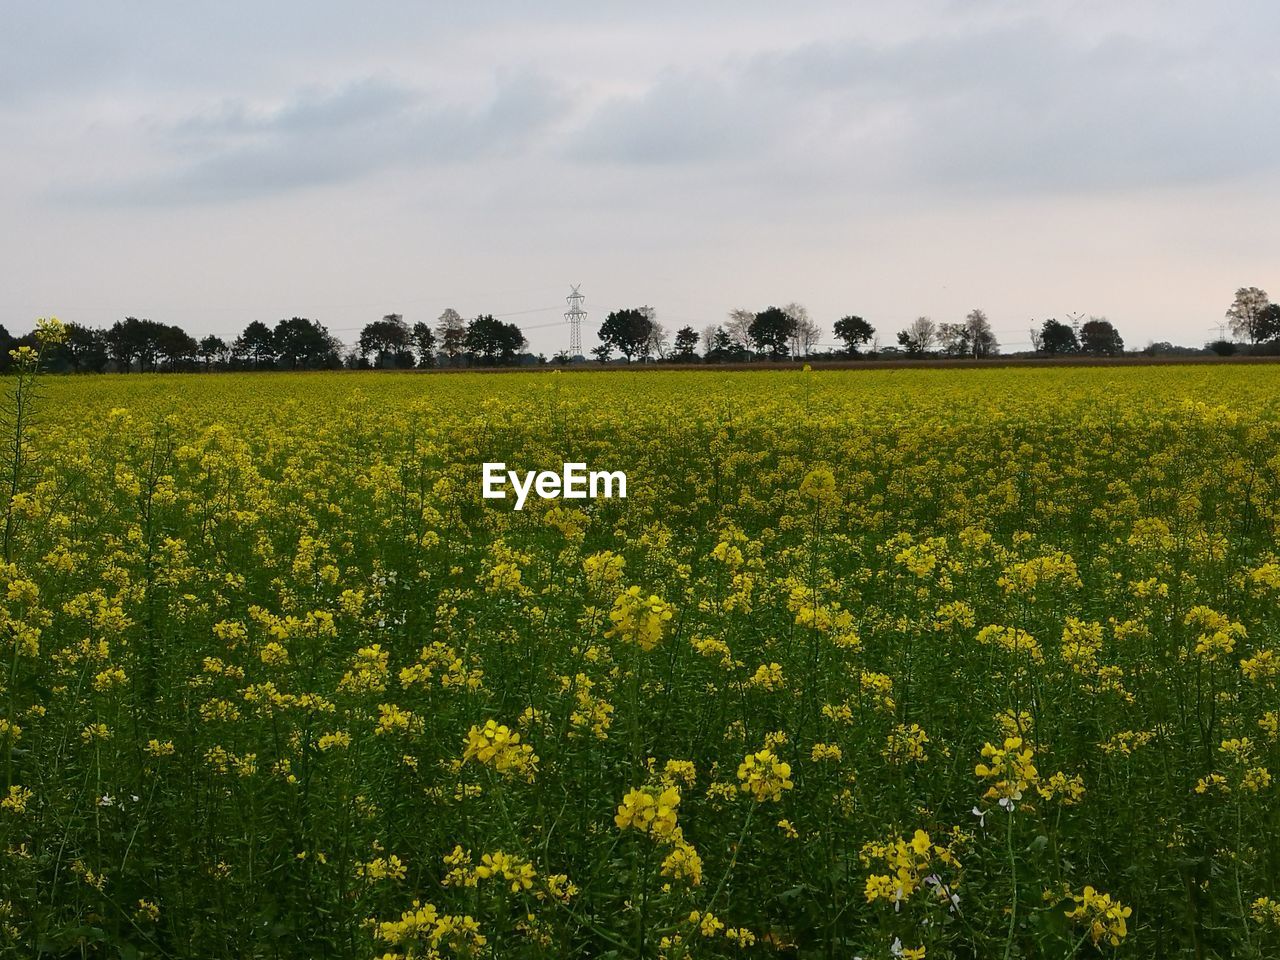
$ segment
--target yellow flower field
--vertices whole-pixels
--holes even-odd
[[[406,375],[364,374],[48,377],[29,384],[23,423],[6,422],[8,507],[0,581],[0,955],[64,957],[864,957],[1274,957],[1280,954],[1280,550],[1280,366],[1138,368]],[[542,471],[572,461],[627,474],[625,500],[482,500],[481,464]]]

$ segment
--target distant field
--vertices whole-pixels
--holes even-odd
[[[1274,957],[1280,954],[1280,629],[1277,489],[1280,485],[1280,369],[1266,364],[1145,367],[819,370],[418,376],[376,373],[45,378],[3,570],[0,713],[0,955],[63,957],[1020,957]],[[558,471],[565,460],[627,474],[627,499],[486,501],[480,495],[482,462]]]

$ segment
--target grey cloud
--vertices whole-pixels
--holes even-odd
[[[1244,50],[1228,66],[1215,45],[1190,41],[1177,45],[1121,33],[1077,40],[1043,19],[1025,18],[994,29],[929,34],[893,44],[834,39],[756,55],[718,70],[660,79],[641,95],[605,102],[581,131],[573,156],[586,162],[691,164],[734,157],[771,175],[780,169],[799,170],[823,183],[863,179],[872,188],[917,187],[995,191],[1103,189],[1220,180],[1275,170],[1280,152],[1280,127],[1266,120],[1280,95],[1280,74],[1268,59]]]
[[[495,158],[526,147],[565,112],[567,101],[557,88],[537,74],[515,73],[498,78],[495,91],[487,101],[468,105],[445,103],[417,89],[378,78],[363,79],[335,89],[303,89],[283,104],[266,107],[240,101],[227,101],[173,122],[151,122],[146,136],[168,157],[167,167],[149,176],[76,191],[109,203],[159,204],[234,200],[357,180],[385,169],[470,162]]]
[[[588,161],[666,165],[679,165],[719,159],[744,151],[763,148],[768,131],[757,124],[751,102],[736,85],[722,83],[713,78],[696,74],[667,74],[641,95],[612,98],[597,109],[576,133],[570,151],[574,157]]]
[[[290,101],[273,109],[257,109],[242,100],[225,101],[212,108],[179,121],[164,132],[175,137],[217,137],[259,134],[285,134],[332,130],[356,124],[366,124],[410,110],[418,103],[419,94],[408,88],[382,79],[366,78],[335,90],[316,88],[299,91]]]
[[[1033,26],[934,49],[929,59],[932,94],[921,88],[911,90],[907,127],[899,144],[903,175],[946,187],[967,185],[986,190],[1118,188],[1226,180],[1275,168],[1280,133],[1273,124],[1260,123],[1280,92],[1277,78],[1244,62],[1235,70],[1222,72],[1219,63],[1194,50],[1172,50],[1128,36],[1114,36],[1093,44],[1079,44],[1043,28]]]

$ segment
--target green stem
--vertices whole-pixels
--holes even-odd
[[[1013,840],[1014,812],[1011,808],[1008,812],[1007,847],[1011,872],[1012,892],[1012,897],[1008,932],[1004,954],[1004,960],[1008,960],[1012,955],[1016,926],[1018,903],[1018,891],[1016,858],[1014,853]]]
[[[736,864],[738,856],[743,844],[758,803],[752,802],[749,808],[737,841],[733,850],[730,861],[715,890],[705,912],[711,912],[726,884]]]

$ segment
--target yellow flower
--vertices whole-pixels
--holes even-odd
[[[826,467],[816,467],[808,472],[802,481],[799,490],[801,495],[818,503],[826,504],[834,502],[836,498],[836,485],[834,473]]]
[[[755,934],[750,930],[746,928],[729,928],[725,930],[725,937],[734,944],[738,948],[745,949],[755,945],[757,941]]]
[[[748,682],[750,686],[768,691],[780,690],[785,688],[785,682],[781,665],[775,662],[765,665],[760,665],[753,676]]]
[[[113,734],[106,724],[98,722],[86,725],[81,732],[81,739],[85,744],[96,742],[110,740]]]
[[[322,735],[317,742],[317,746],[320,751],[325,752],[334,749],[345,749],[350,746],[352,740],[351,736],[348,732],[339,730]]]
[[[780,799],[783,791],[793,788],[790,765],[779,760],[770,748],[746,755],[737,772],[741,790],[750,793],[756,802],[775,801]]]
[[[725,927],[723,922],[710,912],[703,912],[695,910],[689,914],[689,923],[693,925],[702,936],[710,938],[718,935]]]
[[[501,876],[509,885],[511,892],[516,893],[532,888],[536,873],[531,863],[522,859],[504,853],[499,850],[491,854],[487,853],[483,855],[481,864],[474,869],[475,876],[479,879]]]
[[[1199,779],[1194,789],[1197,794],[1205,795],[1211,791],[1222,792],[1231,792],[1226,777],[1221,774],[1216,773],[1212,773],[1207,776]]]
[[[686,881],[693,887],[701,884],[703,873],[703,866],[701,858],[695,848],[684,840],[681,831],[677,828],[675,832],[674,845],[662,863],[660,871],[663,876]]]
[[[95,690],[103,692],[122,686],[128,681],[124,670],[118,667],[112,667],[98,673],[94,679],[93,685]]]
[[[374,881],[386,879],[397,881],[404,879],[407,875],[407,867],[395,854],[384,857],[377,857],[366,862],[357,864],[356,869],[357,876]]]
[[[609,550],[605,550],[586,557],[583,561],[583,570],[590,582],[595,586],[616,583],[621,577],[625,567],[625,559]]]
[[[977,636],[977,642],[982,645],[999,646],[1012,653],[1026,656],[1035,664],[1043,663],[1043,651],[1035,638],[1025,631],[1011,627],[995,625],[989,625],[980,630]]]
[[[351,661],[350,669],[345,673],[338,685],[339,690],[358,693],[367,692],[380,692],[386,689],[386,679],[388,671],[389,653],[378,644],[358,649]],[[273,653],[272,657],[279,657],[280,653]],[[284,650],[284,659],[289,655]],[[264,656],[264,662],[271,663]]]
[[[482,727],[473,725],[468,732],[464,745],[463,762],[474,760],[482,764],[494,768],[497,772],[521,777],[532,782],[539,759],[530,745],[521,742],[520,735],[505,725],[490,719]]]
[[[944,846],[935,843],[926,831],[917,828],[910,840],[895,836],[884,842],[875,841],[864,844],[859,857],[865,866],[879,862],[888,872],[869,874],[864,884],[864,895],[869,903],[882,899],[896,905],[910,897],[923,886],[931,886],[943,898],[951,899],[950,889],[938,877],[939,866],[958,868],[959,864],[950,845]]]
[[[843,755],[841,748],[837,744],[815,743],[812,749],[811,756],[812,761],[816,763],[825,762],[838,762],[842,759]]]
[[[161,913],[159,906],[155,902],[145,899],[138,899],[134,915],[135,919],[139,921],[154,923],[160,919]]]
[[[1265,925],[1280,930],[1280,902],[1266,896],[1260,896],[1254,900],[1251,906],[1250,915],[1255,922],[1261,925]]]
[[[34,333],[36,340],[43,346],[53,346],[65,342],[67,334],[66,326],[57,317],[37,318]]]
[[[276,641],[271,641],[260,650],[259,655],[262,662],[268,666],[283,666],[288,664],[290,660],[288,649]]]
[[[399,733],[412,733],[419,732],[422,728],[423,724],[422,720],[410,711],[404,709],[395,704],[380,704],[378,707],[379,717],[374,730],[376,735]]]
[[[988,743],[984,744],[981,754],[985,761],[975,765],[975,775],[981,778],[994,781],[984,795],[984,799],[995,799],[1006,805],[1022,798],[1024,791],[1039,781],[1039,774],[1034,762],[1034,751],[1019,737],[1007,737],[1000,748]]]
[[[1187,625],[1199,628],[1201,632],[1195,640],[1194,653],[1210,663],[1226,658],[1234,651],[1237,640],[1245,638],[1247,634],[1243,625],[1204,605],[1199,605],[1192,608],[1183,620]]]
[[[1252,767],[1244,771],[1241,778],[1241,787],[1248,791],[1256,793],[1270,787],[1272,782],[1272,775],[1266,767]]]
[[[1091,886],[1085,886],[1081,894],[1071,896],[1077,905],[1066,913],[1067,918],[1088,925],[1090,938],[1095,945],[1104,939],[1112,946],[1118,946],[1127,934],[1127,920],[1132,914],[1132,909],[1112,900],[1109,894],[1101,893]]]
[[[616,637],[622,642],[635,645],[645,652],[653,650],[661,640],[665,623],[673,618],[673,609],[654,594],[644,598],[638,586],[632,586],[617,597],[608,617],[612,625],[604,635],[610,639]]]
[[[664,839],[671,838],[677,828],[677,812],[681,799],[680,791],[675,787],[657,787],[647,786],[639,789],[632,789],[624,797],[615,814],[615,823],[619,830],[633,829]]]
[[[900,724],[888,735],[882,755],[893,764],[901,764],[909,762],[924,762],[928,760],[928,754],[924,746],[930,742],[926,731],[917,724],[913,723],[909,725]]]
[[[1064,772],[1060,771],[1053,774],[1036,789],[1041,797],[1047,800],[1059,799],[1063,805],[1068,806],[1078,804],[1083,798],[1086,792],[1082,778],[1077,775],[1068,777]]]
[[[22,814],[26,812],[28,804],[34,796],[34,792],[30,789],[19,785],[13,785],[8,788],[8,794],[0,798],[0,810],[15,814]]]
[[[691,787],[695,782],[697,777],[695,764],[691,760],[669,759],[664,766],[661,779],[664,785],[674,785],[678,782]]]
[[[572,883],[567,875],[561,874],[552,874],[544,877],[544,883],[546,890],[546,895],[561,903],[567,903],[578,894],[579,890],[576,884]]]

